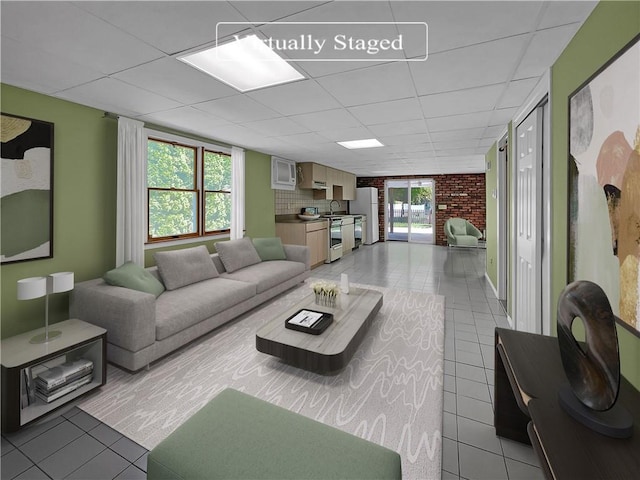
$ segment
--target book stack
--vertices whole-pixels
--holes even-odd
[[[36,386],[35,393],[38,398],[48,403],[72,392],[82,386],[91,382],[93,373],[93,362],[89,360],[80,358],[80,359],[69,361],[39,373],[34,381]]]

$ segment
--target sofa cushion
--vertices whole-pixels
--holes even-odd
[[[154,253],[154,257],[158,267],[158,270],[167,290],[174,290],[200,281],[217,277],[218,273],[209,254],[207,248],[203,245],[179,250],[158,252]]]
[[[221,274],[221,278],[227,278],[244,282],[255,284],[258,294],[266,291],[300,274],[304,273],[305,267],[304,263],[282,260],[272,260],[274,261],[264,262],[246,267],[234,272]]]
[[[281,239],[278,237],[272,237],[270,238],[254,238],[253,243],[256,250],[262,261],[283,260],[287,259]]]
[[[108,284],[140,291],[152,294],[157,297],[166,290],[160,281],[142,267],[132,262],[126,262],[121,266],[106,273],[103,278]]]
[[[234,306],[243,301],[253,297],[256,293],[256,285],[224,278],[214,278],[195,283],[176,290],[168,291],[156,299],[156,340],[162,340],[210,317]]]
[[[464,235],[468,234],[467,233],[466,225],[461,225],[455,223],[451,225],[452,233],[457,236]]]
[[[240,239],[218,242],[214,244],[221,260],[225,267],[226,271],[230,273],[245,267],[253,265],[262,262],[249,236]]]

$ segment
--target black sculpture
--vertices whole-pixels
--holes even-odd
[[[557,333],[562,363],[570,386],[561,387],[559,394],[559,403],[574,418],[590,428],[606,435],[619,438],[628,438],[632,433],[632,417],[620,404],[616,405],[620,383],[620,363],[615,318],[606,294],[597,284],[587,281],[577,281],[568,285],[561,294],[558,303]],[[575,338],[571,328],[574,321],[578,317],[583,321],[585,332],[585,343],[579,343]]]

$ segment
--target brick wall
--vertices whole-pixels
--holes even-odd
[[[485,173],[478,174],[434,175],[375,177],[357,177],[357,187],[374,187],[378,188],[380,239],[384,239],[386,226],[384,222],[384,181],[390,179],[407,179],[418,178],[423,179],[427,178],[433,180],[435,185],[435,193],[434,212],[436,216],[435,235],[435,244],[447,246],[444,231],[444,224],[447,219],[453,217],[459,217],[466,218],[482,231],[486,228],[486,218],[485,213],[486,201]],[[437,210],[438,205],[447,205],[446,210]]]

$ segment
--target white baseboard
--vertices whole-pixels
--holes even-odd
[[[484,275],[492,289],[497,300],[498,299],[499,299],[498,293],[496,288],[493,284],[490,278],[487,273],[486,271]]]

